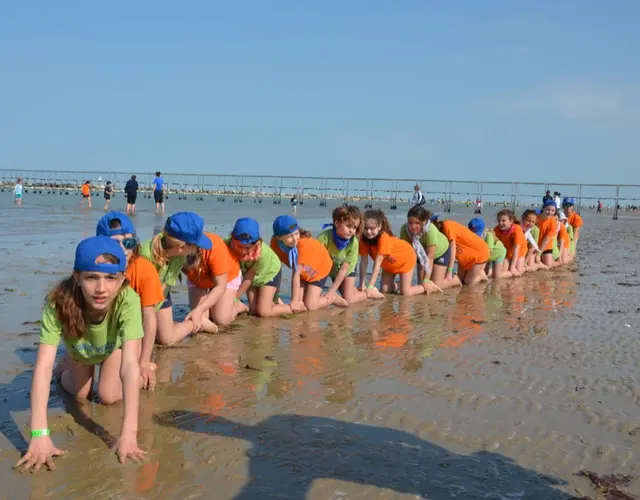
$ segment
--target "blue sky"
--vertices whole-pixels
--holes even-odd
[[[289,0],[231,2],[227,1],[3,2],[0,8],[0,168],[189,172],[452,179],[640,183],[640,29],[640,1],[493,1],[362,0],[309,2]]]

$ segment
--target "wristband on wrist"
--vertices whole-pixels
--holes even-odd
[[[370,284],[365,288],[370,289],[374,288],[375,287],[371,284]]]
[[[31,436],[32,438],[45,436],[49,436],[50,434],[50,430],[48,429],[37,429],[31,431]]]
[[[447,270],[449,272],[453,272],[453,267],[448,267]]]

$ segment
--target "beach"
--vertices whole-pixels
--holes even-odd
[[[150,453],[148,463],[120,466],[106,445],[120,432],[122,406],[85,405],[81,411],[52,384],[49,422],[54,442],[66,452],[54,471],[22,475],[11,469],[26,446],[31,378],[44,296],[54,283],[70,272],[76,243],[93,234],[105,200],[94,196],[92,210],[79,208],[80,196],[24,195],[24,206],[14,207],[11,192],[0,194],[1,221],[0,316],[3,341],[0,352],[0,498],[255,499],[435,499],[448,498],[533,499],[606,498],[581,471],[632,476],[627,484],[618,487],[632,498],[640,496],[640,418],[640,216],[622,213],[618,220],[586,212],[576,262],[563,269],[426,296],[407,298],[392,296],[378,302],[284,318],[261,319],[244,317],[218,335],[196,335],[171,348],[157,348],[158,389],[141,395],[139,445]],[[167,200],[167,213],[193,209],[205,219],[206,230],[226,235],[237,218],[250,215],[261,223],[262,236],[270,238],[273,218],[292,209],[285,200],[281,204],[206,200]],[[336,201],[323,208],[315,200],[297,208],[300,226],[317,234],[330,219]],[[134,223],[142,240],[163,227],[165,217],[155,215],[153,200],[139,197]],[[405,221],[407,204],[390,211],[388,202],[373,205],[385,210],[396,232]],[[456,206],[445,216],[465,223],[474,216],[473,207]],[[185,285],[173,297],[176,310],[186,313]],[[483,217],[492,227],[498,208],[488,207]],[[111,209],[125,208],[121,194],[112,201]],[[285,273],[283,292],[289,289]]]

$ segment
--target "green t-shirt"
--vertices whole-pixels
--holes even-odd
[[[537,226],[533,226],[530,231],[530,233],[532,237],[537,244],[539,240],[539,227]]]
[[[171,291],[171,287],[176,285],[187,257],[173,257],[163,266],[159,267],[153,258],[151,248],[151,240],[148,240],[140,244],[140,255],[153,263],[159,275],[164,291],[165,299]]]
[[[333,229],[329,228],[318,235],[317,240],[321,242],[324,247],[328,250],[333,262],[333,266],[329,276],[333,279],[335,279],[343,263],[348,261],[349,265],[347,276],[355,272],[359,256],[359,243],[358,238],[353,237],[345,249],[339,251],[335,244],[332,233]]]
[[[434,224],[430,224],[427,232],[421,236],[420,241],[426,252],[428,246],[436,246],[435,250],[434,259],[437,259],[446,253],[449,247],[449,242],[446,236],[442,234]],[[401,227],[400,234],[400,238],[410,243],[413,241],[407,229],[407,224],[405,224]]]
[[[252,286],[258,288],[262,287],[273,280],[281,270],[281,262],[275,253],[265,241],[261,241],[261,253],[259,259],[256,261],[240,261],[241,272],[244,274],[255,266],[257,266],[255,275],[252,281]],[[230,239],[230,236],[224,240],[228,243]]]
[[[504,260],[506,258],[507,252],[506,248],[502,242],[496,237],[492,231],[487,231],[484,239],[488,246],[490,250],[490,262],[496,262]]]
[[[57,346],[62,338],[64,342],[66,349],[73,359],[84,365],[91,366],[100,363],[106,359],[126,341],[144,338],[140,298],[133,289],[127,286],[119,295],[101,323],[94,325],[90,323],[81,338],[75,339],[67,339],[63,334],[61,322],[57,318],[55,307],[52,302],[46,305],[43,314],[39,343]]]

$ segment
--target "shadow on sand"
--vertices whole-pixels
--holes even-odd
[[[552,487],[567,482],[520,467],[509,458],[498,454],[482,451],[467,456],[457,454],[423,440],[407,432],[392,429],[345,422],[329,418],[311,417],[288,414],[273,416],[254,425],[246,425],[202,413],[187,411],[173,411],[155,415],[154,420],[161,425],[199,433],[247,440],[253,447],[248,453],[249,461],[248,482],[235,498],[243,500],[256,499],[305,499],[314,480],[328,478],[385,488],[401,493],[419,495],[429,499],[460,498],[468,499],[482,498],[497,499],[508,498],[553,500],[575,498]]]

